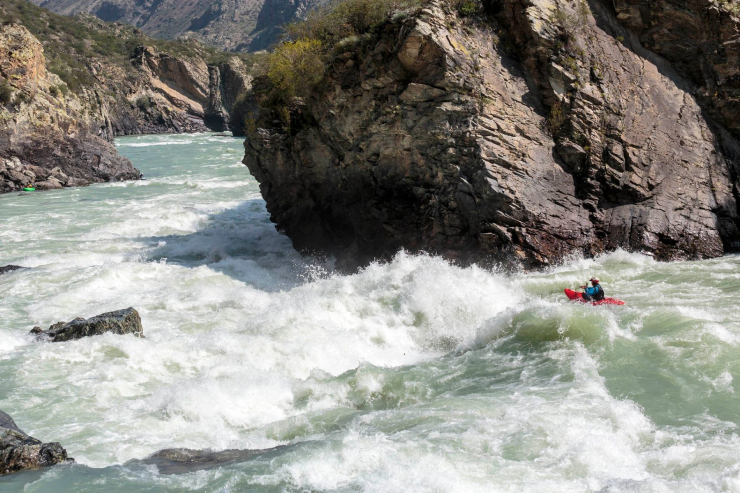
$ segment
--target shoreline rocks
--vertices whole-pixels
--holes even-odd
[[[6,94],[0,110],[0,193],[18,191],[30,185],[40,190],[59,189],[63,187],[85,185],[96,182],[135,180],[141,175],[129,160],[118,154],[114,144],[96,133],[95,124],[86,108],[84,97],[79,97],[70,91],[65,97],[58,88],[64,84],[58,76],[48,70],[42,43],[20,24],[0,25],[0,82]]]
[[[89,319],[77,318],[69,322],[58,322],[45,331],[39,327],[35,327],[29,332],[39,340],[54,342],[61,342],[110,333],[122,335],[132,334],[143,339],[143,329],[139,313],[133,307],[122,310],[105,313]]]
[[[0,410],[0,476],[25,470],[51,466],[62,463],[73,463],[74,459],[69,458],[65,449],[58,443],[44,443],[28,435],[19,429],[12,418]]]

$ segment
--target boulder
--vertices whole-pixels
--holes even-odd
[[[89,319],[77,318],[67,323],[60,322],[51,326],[48,330],[44,331],[39,327],[32,328],[31,333],[40,340],[47,340],[51,342],[62,342],[90,336],[100,335],[108,332],[121,335],[128,334],[133,334],[138,337],[144,337],[140,315],[134,308],[120,310],[102,314]]]
[[[65,449],[58,443],[45,443],[29,436],[18,428],[13,419],[7,414],[0,410],[0,476],[24,470],[50,466],[62,463],[75,462],[69,458]]]
[[[218,467],[229,464],[233,464],[247,461],[259,456],[281,450],[295,445],[288,445],[262,450],[238,450],[234,449],[215,452],[207,450],[195,450],[182,448],[161,450],[140,462],[146,465],[155,465],[161,474],[181,474]]]
[[[23,267],[15,265],[6,265],[8,266],[4,266],[0,267],[0,275],[1,275],[18,270],[23,269]]]

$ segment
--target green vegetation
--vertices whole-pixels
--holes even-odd
[[[377,29],[390,20],[394,13],[410,11],[418,8],[428,0],[337,0],[326,7],[312,12],[305,21],[289,25],[286,29],[286,40],[267,55],[265,63],[266,77],[270,86],[258,94],[261,106],[273,112],[272,118],[279,118],[288,130],[294,122],[298,104],[315,86],[323,77],[327,66],[336,55],[350,48],[369,42]]]
[[[480,14],[483,10],[483,6],[481,2],[474,0],[453,0],[453,4],[457,10],[460,16],[465,17],[471,17]]]
[[[393,12],[408,9],[416,8],[422,5],[426,0],[340,0],[332,2],[328,7],[312,12],[305,21],[289,25],[286,30],[289,39],[295,41],[303,39],[318,40],[324,48],[334,47],[339,41],[354,36],[360,37],[371,32],[388,20]]]
[[[552,136],[553,135],[557,134],[565,125],[568,121],[568,116],[564,104],[557,101],[550,109],[547,119],[547,128]]]
[[[3,0],[0,4],[0,24],[20,23],[43,43],[48,70],[62,78],[69,90],[76,92],[83,87],[95,85],[96,80],[88,66],[92,59],[99,58],[127,69],[130,67],[130,60],[138,46],[146,45],[180,58],[200,57],[210,64],[220,63],[233,56],[237,56],[243,60],[248,67],[254,65],[251,55],[226,53],[202,45],[195,41],[165,41],[149,38],[137,29],[127,25],[106,23],[90,15],[83,15],[72,17],[57,15],[24,0]]]
[[[267,74],[277,92],[281,95],[281,99],[286,101],[305,96],[308,90],[320,81],[324,73],[324,63],[322,59],[322,43],[316,39],[305,38],[294,41],[289,41],[278,46],[270,57],[268,63]]]
[[[558,4],[554,12],[551,17],[551,22],[560,28],[562,34],[566,42],[571,41],[587,25],[591,12],[586,0],[576,0],[576,7],[572,10],[563,8]]]
[[[136,102],[136,106],[142,111],[146,112],[152,106],[152,102],[150,97],[146,95],[142,95],[137,98]]]
[[[23,91],[18,91],[16,94],[14,102],[15,105],[21,105],[21,104],[30,102],[32,98],[30,94]]]
[[[7,81],[3,80],[0,84],[0,105],[4,105],[8,104],[11,100],[13,91],[11,86],[9,85]]]
[[[314,11],[303,21],[286,26],[286,40],[276,47],[273,53],[266,55],[265,68],[268,87],[257,94],[261,106],[273,112],[269,118],[279,118],[288,130],[296,122],[301,102],[322,79],[327,68],[336,57],[346,51],[371,44],[372,39],[383,26],[391,20],[398,21],[415,12],[430,0],[335,0],[325,8]],[[447,0],[450,6],[457,11],[460,17],[470,17],[483,14],[491,3],[489,0]]]

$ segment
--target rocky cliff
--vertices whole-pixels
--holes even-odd
[[[41,43],[19,24],[0,27],[0,74],[2,97],[0,111],[0,193],[14,191],[30,186],[40,189],[51,189],[89,184],[94,182],[138,179],[139,173],[128,160],[120,156],[110,142],[100,137],[94,123],[83,109],[78,97],[53,91],[61,82],[57,76],[48,72]]]
[[[193,37],[207,44],[231,51],[257,51],[266,49],[278,40],[281,26],[303,16],[311,8],[326,2],[325,0],[198,0],[187,2],[176,0],[164,0],[143,2],[134,0],[31,0],[36,4],[61,14],[70,15],[81,13],[90,13],[105,21],[126,23],[138,27],[151,36],[166,39]]]
[[[559,0],[464,2],[462,10],[436,0],[415,11],[395,14],[369,34],[334,46],[325,76],[302,104],[291,128],[266,116],[248,141],[245,163],[259,182],[273,219],[299,250],[334,254],[345,268],[362,265],[375,258],[387,258],[401,248],[438,253],[464,262],[514,259],[527,266],[542,266],[574,253],[590,255],[619,248],[650,253],[659,259],[714,258],[738,243],[737,185],[740,148],[731,134],[733,127],[733,67],[727,67],[730,47],[738,42],[737,20],[730,13],[691,3],[683,8],[716,25],[729,26],[715,36],[724,57],[689,49],[695,60],[706,60],[704,77],[697,80],[692,62],[675,66],[659,54],[669,55],[671,44],[662,39],[683,36],[707,50],[700,31],[681,34],[681,23],[669,30],[659,12],[671,10],[664,1],[616,4]],[[633,30],[637,13],[645,27]],[[702,97],[714,87],[719,94]]]
[[[0,40],[0,116],[0,172],[3,176],[0,192],[17,190],[30,185],[43,189],[81,185],[94,182],[138,178],[139,174],[128,161],[119,156],[111,142],[116,135],[233,130],[240,134],[242,115],[234,112],[241,98],[252,88],[246,57],[226,56],[193,43],[157,42],[128,26],[105,23],[91,16],[72,19],[56,15],[20,0],[9,0],[0,5],[0,21],[3,25]]]

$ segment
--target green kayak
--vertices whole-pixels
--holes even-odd
[[[28,187],[23,189],[25,191],[34,191],[37,189],[30,187]]]

